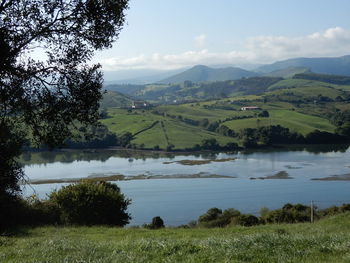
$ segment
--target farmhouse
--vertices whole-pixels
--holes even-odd
[[[255,106],[246,106],[241,108],[242,111],[251,110],[259,110],[262,108]]]
[[[131,108],[136,109],[145,108],[149,106],[149,104],[143,101],[133,101],[132,104]]]

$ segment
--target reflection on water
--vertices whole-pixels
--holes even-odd
[[[72,150],[50,151],[26,152],[22,154],[20,160],[25,165],[36,164],[55,163],[53,162],[70,163],[76,161],[99,161],[104,162],[113,157],[128,158],[131,163],[134,159],[139,160],[166,158],[170,159],[174,159],[177,155],[199,157],[206,159],[216,159],[219,153],[212,152],[174,153],[168,153],[145,151],[121,150],[110,150]],[[241,151],[241,154],[246,155],[254,154],[258,152],[263,153],[276,153],[290,151],[288,152],[297,151],[297,152],[304,151],[316,154],[334,152],[346,152],[349,146],[344,144],[340,145],[295,145],[270,149],[271,148],[263,149],[254,149]]]
[[[350,150],[345,146],[316,146],[310,147],[300,146],[287,149],[282,149],[251,151],[231,153],[220,153],[172,154],[108,150],[88,152],[82,151],[25,153],[22,157],[25,173],[32,179],[82,178],[95,174],[108,175],[119,174],[134,176],[142,174],[153,175],[159,175],[194,174],[202,172],[219,175],[237,177],[233,179],[217,178],[193,179],[164,179],[121,181],[117,182],[127,197],[133,200],[129,210],[133,217],[132,224],[142,224],[150,221],[152,217],[159,215],[164,219],[168,225],[180,225],[194,219],[211,207],[227,208],[232,207],[247,213],[257,213],[262,206],[277,208],[288,202],[294,203],[298,202],[307,204],[313,199],[319,207],[325,207],[334,204],[339,205],[343,202],[350,202],[350,181],[337,182],[319,181],[312,181],[311,178],[317,178],[350,173]],[[55,188],[59,188],[63,184],[52,184],[50,185],[32,185],[42,198]],[[285,170],[292,179],[249,180],[252,177],[257,178],[270,176]],[[218,162],[192,162],[204,164],[198,165],[182,165],[180,160],[204,160],[206,159],[230,159],[230,161]],[[32,194],[32,189],[27,187],[25,194]]]

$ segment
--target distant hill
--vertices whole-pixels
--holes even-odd
[[[333,84],[342,85],[350,85],[350,77],[345,76],[333,75],[324,74],[306,73],[300,73],[302,74],[297,74],[292,78],[297,79],[302,79],[319,81]]]
[[[141,90],[145,88],[145,85],[129,84],[111,84],[113,85],[108,85],[104,87],[105,89],[109,91],[113,91],[128,95],[132,95]]]
[[[274,77],[291,78],[295,75],[297,74],[309,72],[309,69],[304,67],[289,67],[287,68],[281,69],[273,71],[269,73],[264,74],[264,76]]]
[[[197,83],[203,82],[216,81],[234,80],[239,79],[243,77],[251,77],[256,76],[259,74],[254,72],[245,70],[240,68],[233,67],[221,68],[212,68],[202,65],[197,65],[183,72],[170,77],[163,79],[157,83],[182,83],[187,80]]]
[[[234,95],[247,95],[258,94],[266,91],[268,87],[284,79],[283,78],[271,77],[253,77],[249,78],[243,78],[236,80],[216,81],[214,82],[198,83],[187,86],[184,84],[155,84],[145,85],[145,88],[134,93],[132,96],[141,100],[145,100],[157,103],[170,103],[175,101],[179,102],[195,100],[199,100],[218,99]]]
[[[132,99],[129,97],[125,95],[115,91],[107,91],[103,96],[103,98],[101,102],[101,108],[117,107],[118,108],[130,107],[132,103]]]
[[[276,62],[272,64],[259,67],[256,71],[263,73],[269,73],[275,71],[293,67],[302,67],[307,68],[316,73],[326,74],[341,75],[350,76],[350,55],[345,56],[328,58],[297,58]]]

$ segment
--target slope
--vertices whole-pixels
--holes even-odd
[[[121,93],[114,91],[107,91],[103,96],[102,100],[101,101],[101,108],[117,107],[119,108],[130,107],[132,103],[132,99],[129,97]]]
[[[281,61],[271,64],[262,66],[256,69],[257,72],[266,73],[291,67],[304,67],[309,69],[313,72],[317,73],[326,74],[343,75],[350,76],[350,55],[339,57],[312,58],[295,58]]]
[[[249,71],[239,68],[232,67],[222,68],[212,68],[202,65],[197,65],[183,72],[159,81],[159,83],[182,83],[185,81],[191,81],[197,83],[211,81],[217,81],[232,80],[239,79],[243,77],[248,77],[257,76],[258,74],[254,72]]]

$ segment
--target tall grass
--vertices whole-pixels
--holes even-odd
[[[0,237],[0,262],[350,262],[350,212],[325,219],[313,224],[308,223],[289,225],[266,225],[254,227],[235,227],[220,229],[165,229],[157,230],[135,229],[123,229],[103,227],[66,227],[62,228],[44,227],[33,229],[28,229],[24,235],[9,237]]]

